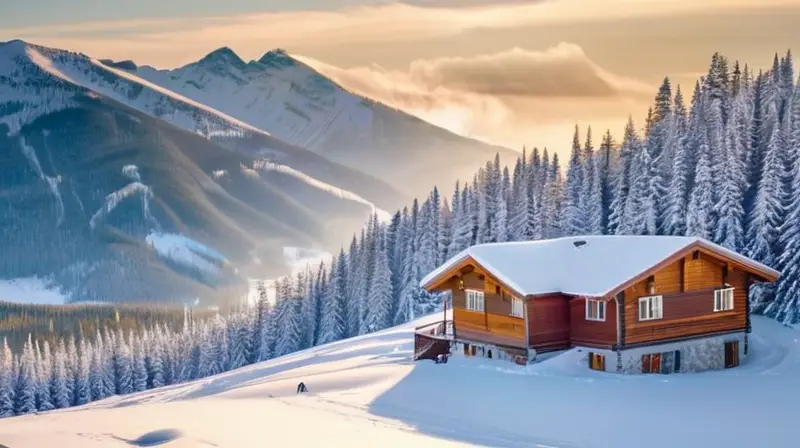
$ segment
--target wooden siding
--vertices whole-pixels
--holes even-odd
[[[486,344],[492,344],[505,347],[513,347],[522,349],[526,349],[526,345],[523,337],[512,337],[504,334],[469,328],[468,329],[462,328],[457,331],[456,340]]]
[[[617,343],[617,311],[616,302],[613,300],[606,301],[606,317],[605,321],[596,321],[586,320],[585,316],[586,310],[585,311],[586,301],[582,298],[574,298],[570,300],[570,308],[571,314],[570,319],[571,337],[572,345],[599,347],[609,348]]]
[[[512,305],[512,295],[500,285],[484,275],[476,271],[462,274],[465,291],[454,287],[452,291],[453,301],[453,318],[456,336],[461,339],[468,339],[467,334],[471,336],[477,342],[483,342],[525,347],[525,335],[524,318],[511,317]],[[472,289],[484,292],[484,313],[466,310],[466,289]],[[498,338],[503,342],[497,342]]]
[[[569,299],[565,296],[539,297],[527,300],[526,304],[528,316],[528,327],[529,345],[538,351],[542,351],[570,347],[570,310]]]
[[[639,298],[651,295],[648,290],[648,279],[643,280],[626,289],[624,295],[624,345],[632,345],[695,336],[704,334],[747,329],[747,296],[748,286],[747,273],[728,263],[715,259],[709,254],[701,252],[695,257],[690,253],[685,258],[667,266],[653,275],[655,295],[662,295],[662,319],[643,321],[639,320]],[[725,281],[734,287],[734,310],[714,313],[714,290],[724,288]]]

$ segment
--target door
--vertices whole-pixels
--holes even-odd
[[[651,373],[660,373],[661,369],[661,353],[651,354]]]
[[[730,341],[725,343],[725,368],[730,368],[735,367],[739,365],[739,341]]]

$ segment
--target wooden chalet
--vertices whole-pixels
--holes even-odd
[[[522,364],[532,361],[541,353],[577,347],[585,348],[587,363],[592,369],[619,372],[655,372],[692,371],[736,366],[747,353],[747,335],[750,331],[750,311],[747,298],[750,285],[757,282],[775,282],[779,272],[702,238],[662,236],[585,236],[526,242],[500,243],[473,246],[455,256],[422,280],[421,286],[429,291],[450,292],[452,297],[452,320],[417,331],[416,358],[431,358],[439,354],[450,353],[510,359]]]

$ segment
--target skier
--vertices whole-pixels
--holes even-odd
[[[308,392],[308,390],[306,386],[303,382],[300,382],[297,387],[297,392],[298,394],[302,392]]]

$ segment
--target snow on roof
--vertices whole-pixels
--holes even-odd
[[[713,252],[718,253],[755,270],[778,275],[777,271],[730,250],[701,238],[678,236],[640,236],[606,235],[602,236],[580,236],[534,241],[484,244],[471,247],[463,251],[426,276],[420,283],[423,288],[429,286],[439,277],[467,258],[471,258],[508,287],[523,295],[535,295],[551,293],[562,293],[567,295],[597,297],[604,296],[671,256],[693,244],[697,244]]]

